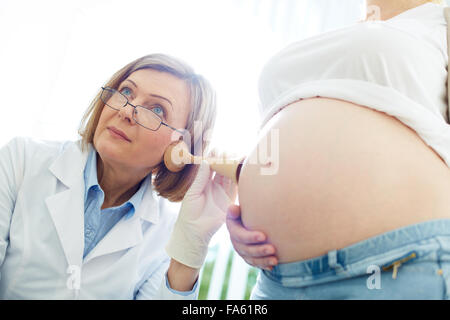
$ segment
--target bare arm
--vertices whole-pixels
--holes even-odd
[[[167,274],[168,281],[171,288],[178,291],[191,291],[198,278],[199,274],[199,269],[189,267],[173,259],[171,260]]]

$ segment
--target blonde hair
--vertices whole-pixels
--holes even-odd
[[[195,73],[191,67],[181,60],[165,54],[151,54],[140,58],[128,64],[114,74],[104,85],[117,89],[121,83],[132,73],[141,69],[151,69],[169,73],[187,82],[190,90],[191,108],[186,127],[183,139],[189,139],[190,141],[183,140],[190,146],[192,155],[203,155],[208,148],[208,141],[202,141],[206,131],[213,130],[216,117],[216,94],[210,83],[203,77]],[[175,173],[168,170],[162,161],[152,172],[152,183],[157,194],[174,202],[181,201],[192,183],[198,171],[199,165],[187,165],[179,172]],[[78,132],[81,137],[81,150],[86,151],[89,143],[93,143],[94,135],[104,104],[100,98],[101,89],[96,96],[83,116]]]

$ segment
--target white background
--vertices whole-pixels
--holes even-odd
[[[245,154],[256,138],[259,122],[257,84],[260,71],[269,57],[289,43],[336,27],[355,22],[362,14],[362,0],[150,0],[143,1],[85,0],[70,1],[43,0],[0,0],[0,136],[0,146],[15,136],[31,136],[36,138],[55,140],[78,140],[77,130],[83,114],[102,85],[119,69],[129,62],[146,54],[158,52],[174,55],[186,61],[213,83],[218,95],[218,116],[212,140],[213,146],[230,153]]]

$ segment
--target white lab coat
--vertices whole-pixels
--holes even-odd
[[[170,292],[165,284],[165,275],[170,260],[164,249],[178,212],[169,207],[166,200],[156,195],[150,184],[139,206],[131,219],[119,221],[88,255],[83,260],[84,236],[84,198],[85,186],[83,172],[87,159],[88,152],[82,152],[77,142],[53,142],[22,138],[16,138],[0,149],[0,299],[126,299],[141,298],[170,299],[193,299],[197,295],[183,296]]]

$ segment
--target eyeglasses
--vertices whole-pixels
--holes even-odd
[[[127,97],[117,90],[110,87],[102,87],[101,100],[108,106],[116,111],[120,111],[120,109],[129,105],[134,108],[133,113],[133,118],[136,123],[145,128],[153,131],[157,131],[161,125],[167,126],[173,130],[183,134],[183,132],[173,127],[162,121],[162,119],[153,111],[146,107],[140,106],[136,106],[130,103],[129,102]]]

